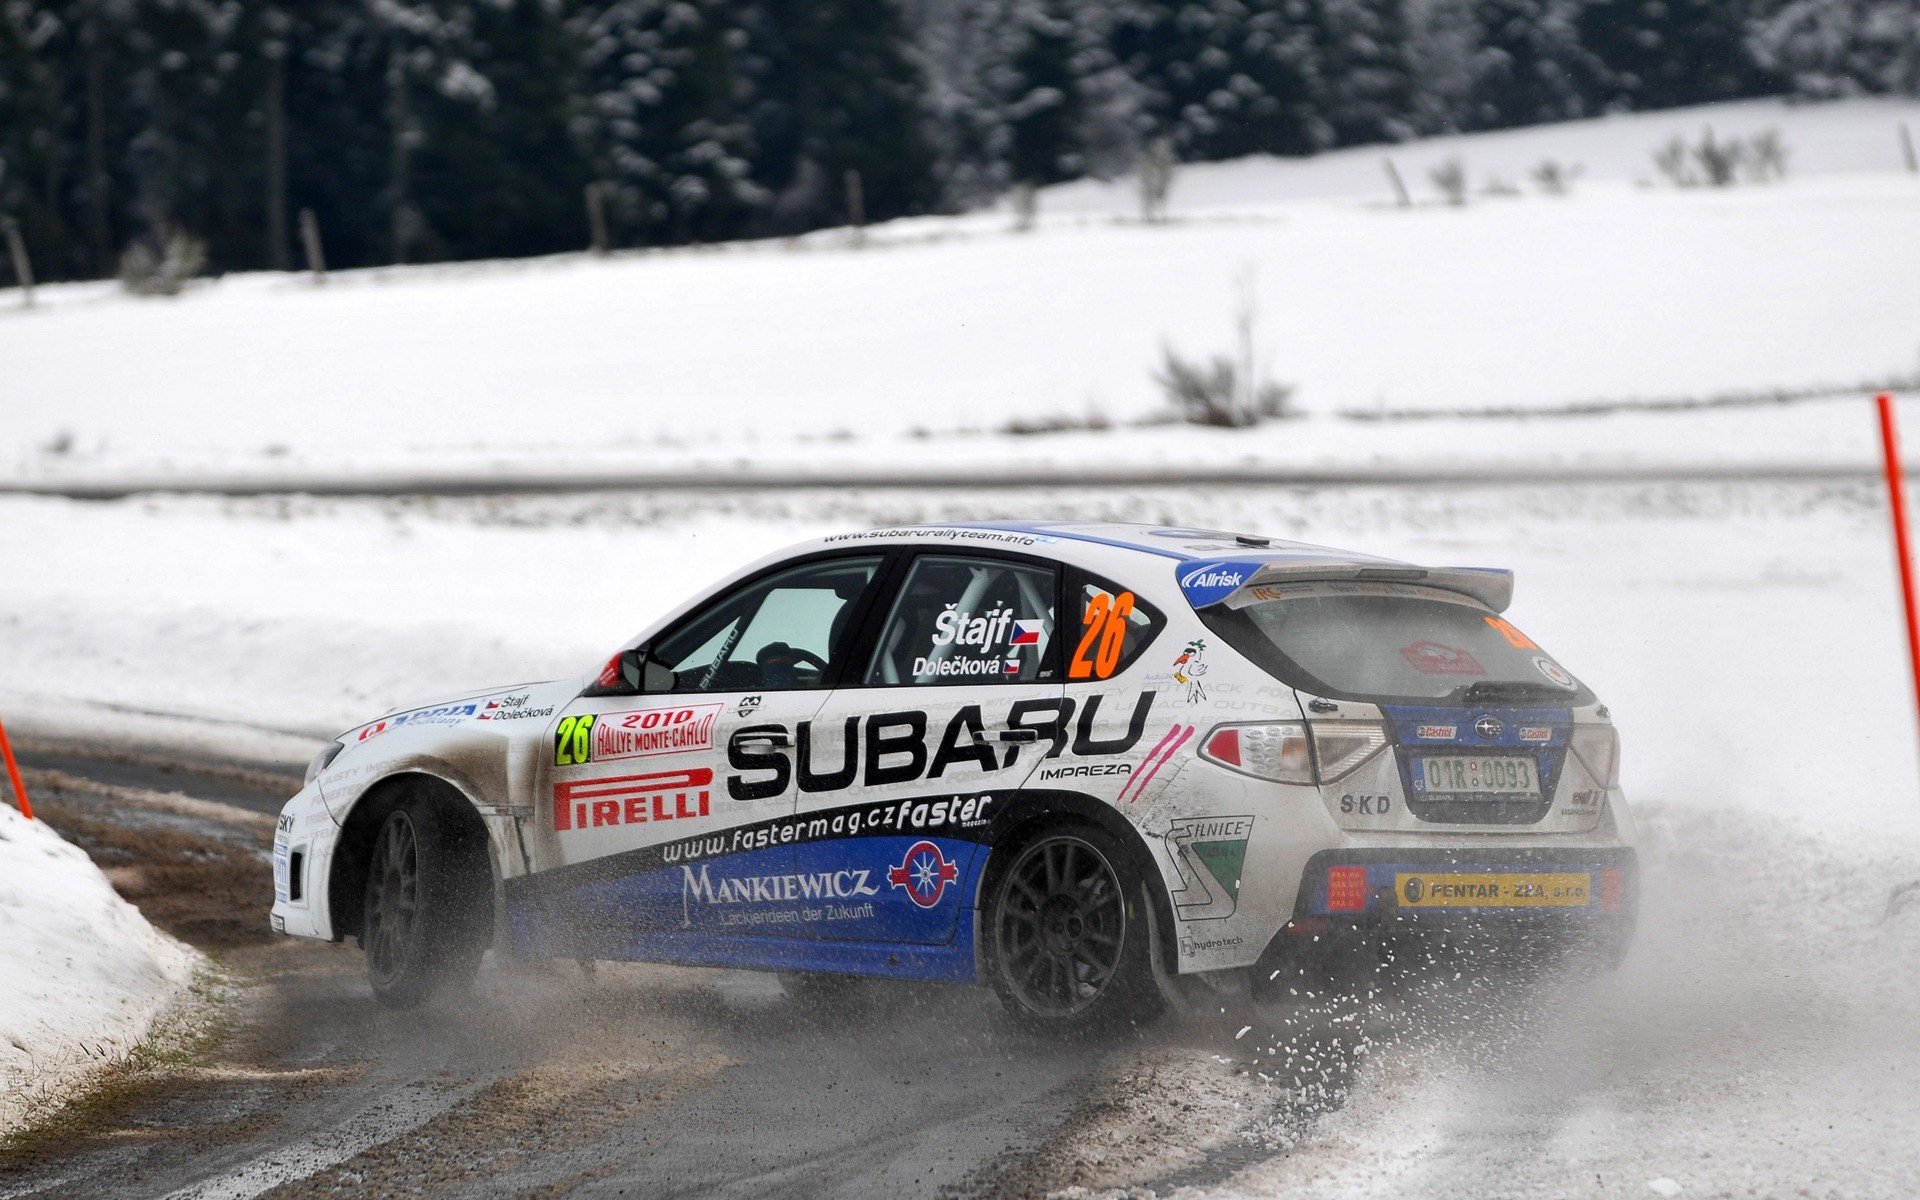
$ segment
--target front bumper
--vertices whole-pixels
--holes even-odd
[[[269,919],[274,932],[331,940],[332,929],[327,882],[339,831],[316,788],[309,784],[284,807],[277,824],[273,853],[274,896]]]

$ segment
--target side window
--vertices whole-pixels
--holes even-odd
[[[675,671],[675,692],[779,691],[821,687],[850,639],[847,627],[856,602],[869,585],[882,560],[878,556],[817,562],[788,570],[746,586],[723,597],[655,640],[651,656]]]
[[[993,559],[924,554],[915,560],[885,623],[865,678],[866,686],[1022,683],[1058,678],[1054,648],[1055,636],[1056,573],[1051,567]]]
[[[1075,619],[1065,635],[1071,648],[1067,666],[1068,680],[1104,680],[1128,668],[1154,639],[1165,623],[1162,615],[1128,589],[1099,578],[1076,571],[1074,591],[1070,597]]]

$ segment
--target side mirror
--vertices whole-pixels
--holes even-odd
[[[676,673],[664,664],[651,658],[649,648],[639,647],[624,652],[621,656],[620,669],[623,682],[635,693],[655,693],[671,691],[677,683]]]
[[[651,659],[648,646],[622,650],[603,670],[599,678],[583,694],[591,696],[632,695],[672,691],[677,682],[677,674],[664,664]]]

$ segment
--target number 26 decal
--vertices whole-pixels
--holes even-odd
[[[1133,593],[1128,591],[1115,596],[1096,591],[1087,603],[1081,619],[1085,630],[1073,655],[1068,672],[1070,679],[1107,679],[1113,674],[1119,662],[1135,600]]]
[[[555,735],[555,753],[554,762],[556,766],[581,765],[589,762],[591,755],[591,731],[597,719],[595,714],[564,717],[560,722]]]
[[[1483,619],[1488,625],[1501,634],[1510,645],[1517,649],[1525,650],[1538,649],[1536,644],[1510,622],[1502,618],[1494,616],[1487,616]]]

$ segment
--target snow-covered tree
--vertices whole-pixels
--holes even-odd
[[[1758,65],[1790,78],[1799,93],[1820,97],[1888,93],[1920,96],[1920,7],[1911,0],[1788,0],[1774,11],[1753,21],[1748,45]]]
[[[587,73],[581,120],[592,147],[597,176],[617,184],[618,208],[646,241],[689,241],[723,237],[740,228],[745,214],[766,202],[766,193],[751,177],[756,146],[746,111],[748,91],[737,59],[749,36],[722,0],[617,0],[580,9],[572,25],[582,47]]]

